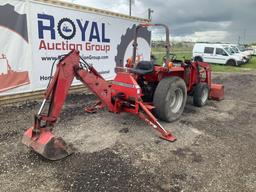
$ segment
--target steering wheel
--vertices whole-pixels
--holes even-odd
[[[172,53],[169,54],[170,58],[170,61],[175,61],[177,58],[176,54]],[[164,57],[163,55],[163,62],[165,62],[167,58],[166,54]]]

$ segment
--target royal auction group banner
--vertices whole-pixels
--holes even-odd
[[[130,19],[125,19],[120,17],[79,11],[65,7],[56,6],[35,1],[4,1],[0,0],[0,95],[6,95],[45,89],[51,77],[51,68],[55,60],[58,60],[59,56],[66,54],[74,49],[79,50],[81,57],[91,64],[108,80],[114,79],[115,74],[115,66],[124,66],[128,57],[132,57],[132,42],[135,28],[139,21]],[[150,43],[151,33],[146,29],[139,31],[138,45],[139,43],[137,59],[150,60]],[[81,82],[76,80],[72,84],[77,84]]]

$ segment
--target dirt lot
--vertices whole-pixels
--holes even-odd
[[[118,115],[109,113],[105,110],[90,115],[83,113],[83,107],[96,98],[82,94],[70,95],[55,129],[55,134],[64,137],[66,141],[73,143],[76,149],[75,154],[63,160],[54,162],[46,160],[36,154],[21,144],[21,137],[25,129],[31,126],[33,121],[32,112],[38,110],[40,102],[38,101],[5,106],[0,106],[0,181],[1,191],[86,191],[90,192],[99,191],[118,191],[122,192],[129,191],[169,191],[173,192],[188,191],[204,191],[215,192],[219,191],[242,192],[256,191],[256,75],[250,74],[219,74],[215,76],[215,82],[225,83],[226,99],[220,102],[211,101],[203,108],[195,108],[189,99],[183,117],[179,120],[170,124],[161,122],[165,128],[172,131],[178,139],[174,144],[159,139],[156,132],[146,125],[138,118],[129,114]]]

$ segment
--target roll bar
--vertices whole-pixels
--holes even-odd
[[[170,52],[171,48],[169,36],[169,30],[168,26],[167,26],[163,24],[157,24],[141,23],[143,24],[139,24],[136,28],[134,36],[134,40],[132,46],[133,44],[133,55],[132,60],[133,64],[135,64],[136,52],[138,45],[138,41],[137,43],[139,29],[147,27],[159,27],[159,26],[164,28],[165,29],[166,37],[165,45],[166,51],[166,58],[169,62],[170,60]]]

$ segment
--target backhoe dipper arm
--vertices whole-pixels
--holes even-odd
[[[79,67],[79,63],[80,59],[79,56],[76,56],[76,52],[72,52],[62,58],[57,65],[57,68],[55,73],[45,93],[45,100],[49,100],[50,98],[50,105],[49,107],[47,116],[44,117],[47,122],[52,123],[54,123],[57,119],[60,113],[68,93],[68,91],[71,85],[76,74],[74,69],[78,67]],[[38,115],[42,115],[41,114],[42,107],[39,111]]]
[[[45,98],[41,107],[38,113],[37,117],[41,122],[41,120],[46,121],[46,127],[51,126],[55,123],[61,111],[63,105],[65,101],[68,94],[69,89],[73,81],[74,77],[82,81],[90,90],[96,94],[103,104],[108,106],[111,111],[112,104],[109,103],[111,95],[110,88],[110,84],[106,81],[103,78],[92,66],[86,65],[87,69],[82,68],[80,65],[80,57],[78,51],[72,51],[61,59],[57,65],[57,69],[45,93]],[[45,102],[50,99],[50,105],[48,110],[48,114],[42,114],[42,112]],[[41,128],[40,122],[39,124],[35,123],[35,128]]]

